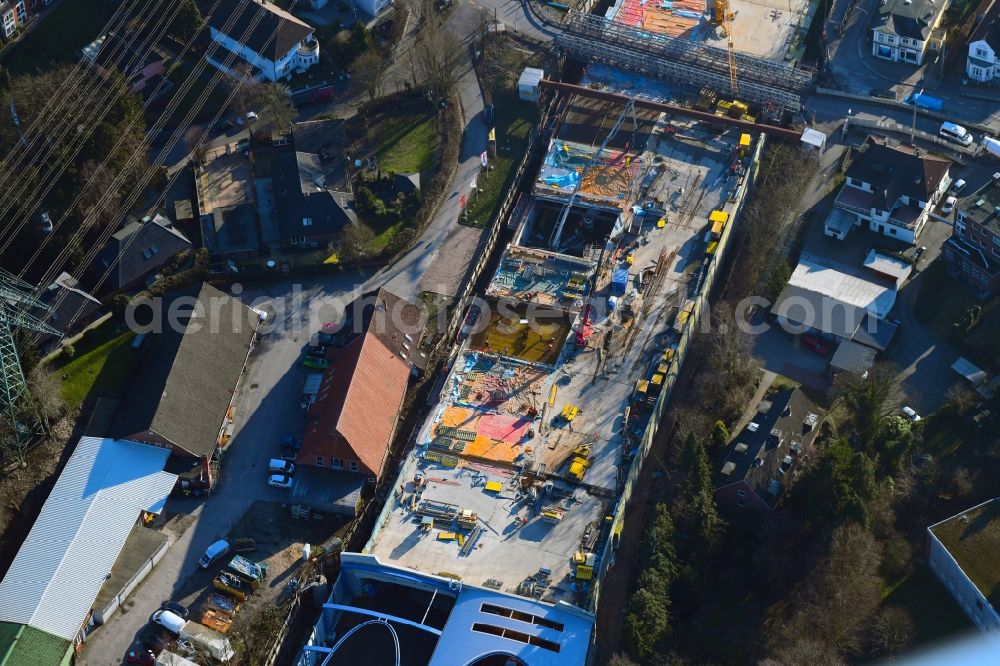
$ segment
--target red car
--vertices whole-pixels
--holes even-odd
[[[829,352],[829,347],[827,343],[814,335],[805,334],[801,336],[801,341],[802,345],[820,355],[826,356]]]

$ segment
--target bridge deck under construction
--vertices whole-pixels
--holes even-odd
[[[811,84],[813,73],[778,61],[737,52],[734,57],[738,90],[732,90],[727,49],[690,40],[652,32],[597,16],[574,12],[567,18],[564,31],[556,37],[556,43],[564,53],[586,63],[599,62],[697,89],[707,86],[723,94],[730,94],[744,101],[761,104],[769,103],[797,112],[801,107],[801,96]]]

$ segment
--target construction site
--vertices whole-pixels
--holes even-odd
[[[604,99],[592,88],[558,92],[546,153],[531,190],[509,224],[516,228],[482,303],[471,309],[460,345],[431,413],[421,427],[365,550],[384,562],[550,602],[564,601],[588,610],[596,607],[601,581],[613,557],[627,502],[672,387],[759,157],[760,137],[723,124]],[[603,86],[611,91],[615,75],[626,81],[631,75],[606,68]]]
[[[617,0],[605,13],[606,18],[626,26],[663,36],[725,47],[731,36],[736,51],[750,55],[780,61],[798,61],[802,55],[802,42],[819,3],[808,0]]]

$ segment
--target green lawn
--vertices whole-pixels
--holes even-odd
[[[883,605],[899,605],[907,610],[914,622],[916,634],[914,644],[918,645],[936,641],[972,627],[970,621],[945,588],[928,568],[920,566],[916,571],[888,592],[883,601]]]
[[[514,94],[501,90],[495,90],[492,96],[495,106],[497,150],[497,156],[491,160],[493,168],[489,171],[481,173],[477,180],[479,192],[470,195],[467,210],[468,218],[465,222],[471,226],[486,227],[497,211],[504,195],[511,186],[514,173],[527,148],[530,129],[537,121],[537,110],[533,105],[523,102]]]
[[[948,275],[943,260],[937,260],[924,271],[924,280],[916,307],[916,316],[927,326],[943,337],[957,345],[965,356],[985,369],[991,368],[1000,354],[1000,298],[984,301],[979,300]],[[978,324],[966,333],[954,326],[973,305],[981,306],[982,312]]]
[[[382,116],[369,130],[369,135],[376,141],[375,152],[380,170],[384,173],[393,172],[404,174],[418,172],[422,174],[422,184],[426,187],[423,178],[427,178],[430,171],[435,167],[441,142],[436,130],[435,115],[428,113]]]
[[[19,42],[3,54],[2,59],[5,66],[14,75],[36,72],[45,69],[51,61],[69,62],[78,60],[80,50],[99,36],[100,32],[117,7],[114,3],[89,0],[61,0],[46,18]]]
[[[131,375],[137,351],[132,349],[130,343],[134,335],[132,331],[119,332],[110,320],[91,332],[75,346],[76,354],[71,360],[60,356],[52,361],[53,369],[61,379],[64,400],[72,408],[78,408],[90,394],[117,395]]]

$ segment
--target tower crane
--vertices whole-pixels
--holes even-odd
[[[0,407],[6,432],[0,432],[0,445],[5,455],[23,463],[28,444],[32,438],[40,429],[41,423],[29,392],[16,346],[13,330],[21,329],[38,333],[60,336],[60,332],[29,312],[31,308],[47,309],[45,304],[32,295],[34,287],[0,267]]]
[[[738,94],[738,85],[733,38],[732,23],[734,16],[729,10],[728,0],[715,0],[714,5],[714,13],[713,20],[721,26],[727,39],[729,77],[730,77],[731,92],[735,99]]]

